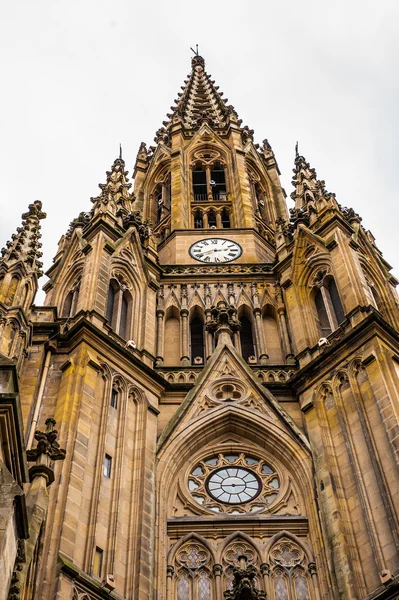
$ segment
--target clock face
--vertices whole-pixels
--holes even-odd
[[[194,259],[205,263],[223,263],[230,262],[241,256],[242,252],[241,246],[237,243],[228,239],[218,238],[208,238],[196,242],[190,247],[189,252]]]

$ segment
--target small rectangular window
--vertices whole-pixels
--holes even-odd
[[[101,548],[97,547],[96,546],[94,554],[93,567],[93,575],[100,577],[101,575],[103,556],[103,551]]]
[[[113,388],[111,394],[111,401],[110,403],[111,407],[115,408],[115,409],[117,408],[118,400],[118,390],[117,390]]]
[[[110,455],[106,454],[105,456],[104,463],[104,476],[110,478],[111,476],[111,472],[112,458]]]

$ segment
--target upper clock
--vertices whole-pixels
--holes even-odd
[[[218,238],[210,238],[206,239],[200,240],[191,245],[189,252],[194,259],[205,263],[223,263],[230,262],[240,257],[242,253],[242,247],[237,243],[228,239]]]

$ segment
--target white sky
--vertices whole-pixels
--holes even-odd
[[[22,0],[3,4],[0,25],[2,92],[0,98],[0,166],[2,170],[0,240],[1,247],[20,223],[20,215],[34,199],[41,199],[48,216],[42,227],[45,270],[50,266],[60,237],[80,211],[91,209],[90,197],[98,194],[97,183],[105,181],[105,174],[118,154],[120,141],[130,175],[141,140],[150,145],[190,69],[191,47],[198,43],[207,69],[245,123],[254,129],[257,143],[267,137],[275,152],[282,174],[282,184],[290,195],[295,142],[299,139],[299,148],[341,204],[353,207],[363,218],[363,225],[372,231],[381,250],[398,273],[398,215],[396,195],[399,129],[398,105],[399,3],[395,0],[323,0],[181,1],[71,0]]]

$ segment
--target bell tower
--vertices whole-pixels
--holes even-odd
[[[1,351],[19,362],[23,425],[29,446],[37,424],[52,439],[55,418],[62,458],[56,465],[47,509],[31,540],[24,570],[23,598],[163,600],[386,600],[399,594],[399,317],[395,278],[358,213],[342,205],[296,146],[290,206],[289,210],[276,159],[268,139],[259,144],[206,70],[204,58],[195,53],[188,76],[152,145],[140,144],[130,184],[122,155],[116,158],[91,206],[69,225],[47,274],[45,307],[33,306],[41,205],[31,205],[19,232],[7,246],[0,269],[5,276],[0,305],[4,321],[19,302],[11,284],[14,271],[27,283],[28,294],[22,304],[29,319],[30,336],[21,357]]]

